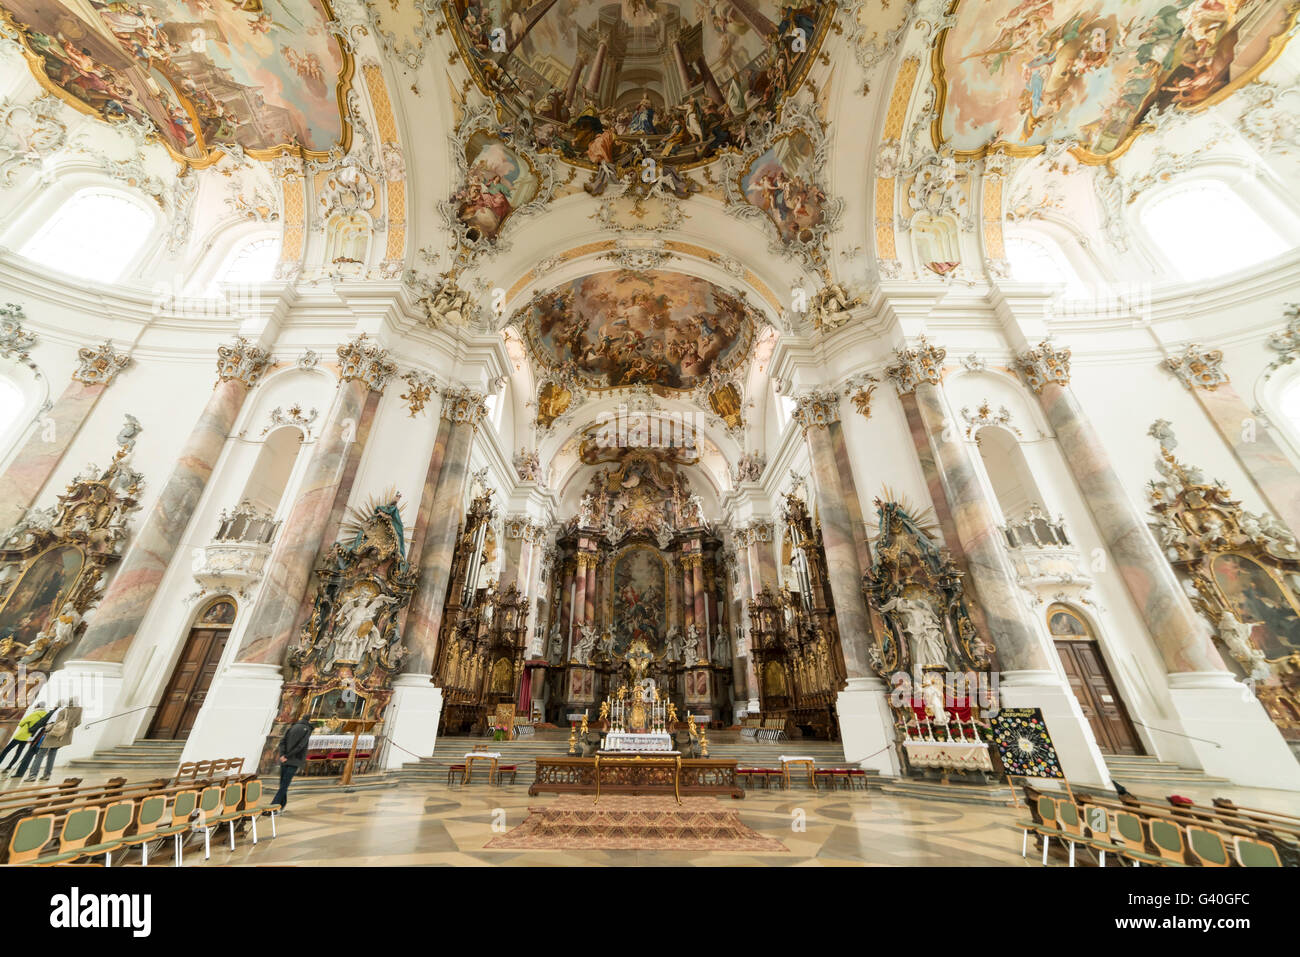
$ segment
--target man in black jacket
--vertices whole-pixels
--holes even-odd
[[[314,729],[305,714],[286,729],[279,745],[280,779],[279,789],[270,803],[281,806],[282,811],[287,803],[287,792],[291,779],[306,761],[310,735]]]

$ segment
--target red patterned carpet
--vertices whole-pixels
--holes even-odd
[[[741,822],[739,812],[710,797],[687,797],[679,807],[673,797],[617,795],[603,796],[597,805],[590,796],[562,795],[550,806],[530,809],[525,822],[487,843],[484,849],[625,850],[678,850],[780,852],[788,850],[782,842],[763,836]]]

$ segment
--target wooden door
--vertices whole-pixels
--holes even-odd
[[[1105,754],[1143,754],[1144,751],[1096,641],[1086,621],[1072,610],[1061,606],[1054,606],[1048,611],[1049,627],[1056,639],[1057,652],[1068,681],[1083,713],[1090,723],[1099,748]]]
[[[230,632],[229,620],[233,620],[234,605],[226,600],[215,603],[206,610],[189,634],[184,648],[161,699],[147,737],[155,739],[182,739],[187,737],[201,708],[219,663]]]

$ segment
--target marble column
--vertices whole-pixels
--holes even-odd
[[[587,622],[586,613],[587,568],[590,557],[587,553],[580,550],[575,558],[575,584],[573,604],[573,625],[571,630],[569,646],[571,659],[580,639],[582,628]]]
[[[571,622],[576,586],[573,560],[569,559],[564,562],[559,612],[558,629],[553,628],[551,632],[558,634],[559,650],[562,660],[568,660],[569,652],[569,640],[572,633]]]
[[[180,452],[172,472],[139,529],[75,651],[75,660],[122,662],[160,586],[250,389],[257,384],[270,362],[269,353],[241,338],[218,349],[217,383],[196,424]]]
[[[910,421],[914,418],[920,421],[923,434],[913,436],[926,444],[918,450],[932,454],[940,476],[942,498],[946,504],[967,568],[969,579],[993,637],[1001,667],[1010,670],[1049,670],[1051,665],[1038,623],[1025,606],[1025,599],[1000,540],[998,513],[983,488],[972,454],[951,419],[939,383],[945,351],[922,341],[918,349],[897,350],[898,361],[886,371],[893,378]]]
[[[682,573],[683,614],[683,639],[688,640],[691,626],[696,625],[694,591],[694,579],[692,567],[692,556],[684,553],[679,560]]]
[[[8,529],[18,522],[35,502],[103,392],[119,372],[131,362],[128,355],[116,352],[110,341],[99,346],[83,348],[78,351],[78,364],[71,381],[60,396],[38,419],[33,432],[18,450],[0,477],[0,530]]]
[[[1300,474],[1272,434],[1233,386],[1222,368],[1222,352],[1191,344],[1181,354],[1166,360],[1165,367],[1189,389],[1275,515],[1295,533],[1300,536]]]
[[[1070,351],[1045,342],[1019,355],[1017,364],[1030,389],[1036,394],[1116,568],[1168,670],[1169,692],[1179,727],[1172,742],[1158,726],[1152,729],[1157,748],[1189,749],[1208,773],[1224,776],[1239,784],[1300,790],[1300,765],[1257,699],[1236,682],[1210,638],[1209,626],[1196,612],[1152,534],[1140,509],[1132,502],[1111,465],[1107,451],[1070,387]]]
[[[940,479],[937,492],[946,506],[967,572],[967,596],[979,605],[996,651],[1003,707],[1040,707],[1054,737],[1065,773],[1073,781],[1104,787],[1110,778],[1089,724],[1049,654],[1045,627],[1029,609],[1002,543],[997,511],[985,492],[971,452],[953,423],[939,384],[946,352],[921,339],[917,348],[896,349],[896,361],[886,371],[895,384],[909,420],[919,455],[931,454]]]
[[[770,520],[756,520],[749,525],[748,545],[751,568],[751,579],[755,597],[766,587],[775,592],[778,588],[779,584],[774,547],[774,526]]]
[[[418,560],[419,578],[412,598],[405,639],[408,653],[403,670],[410,674],[431,675],[436,654],[457,536],[463,515],[473,440],[478,427],[487,416],[482,394],[466,389],[444,391],[441,416],[451,424],[445,451],[428,517],[428,528]]]
[[[708,615],[707,598],[703,565],[703,556],[697,553],[692,558],[691,576],[692,580],[692,594],[695,606],[695,621],[701,633],[706,633],[711,623]]]
[[[589,558],[586,571],[587,577],[585,596],[585,618],[587,623],[595,627],[599,621],[598,606],[598,569],[600,565],[600,557],[598,553],[593,552]]]
[[[749,633],[748,604],[752,596],[748,557],[745,551],[743,530],[737,529],[733,536],[735,552],[733,560],[736,571],[736,595],[732,600],[735,642],[733,646],[733,679],[738,706],[757,711],[757,704],[750,702],[751,697],[757,698],[757,689],[752,676],[753,666],[746,639]],[[727,581],[727,594],[732,595],[732,583],[729,575]]]
[[[388,737],[402,747],[389,747],[386,756],[386,769],[396,769],[409,760],[411,754],[432,755],[435,745],[443,701],[441,689],[434,687],[431,674],[410,673],[404,660],[402,672],[393,678],[394,691],[386,717]],[[422,552],[429,528],[429,520],[452,426],[447,418],[440,416],[439,423],[421,491],[415,522],[408,537],[406,554],[409,561],[414,561]],[[410,603],[400,611],[397,624],[399,635],[406,636]]]
[[[366,344],[364,335],[337,349],[341,364],[341,378],[329,418],[314,448],[293,505],[281,529],[268,565],[263,591],[251,614],[237,657],[238,662],[280,666],[297,625],[301,604],[310,586],[312,573],[325,542],[326,533],[339,497],[348,498],[359,452],[353,448],[365,439],[363,418],[371,395],[380,393],[397,369],[383,349]]]
[[[839,395],[832,391],[812,391],[796,397],[795,419],[801,426],[809,451],[811,470],[830,588],[848,678],[876,677],[867,660],[868,643],[873,635],[862,587],[863,576],[849,504],[842,484],[841,467],[829,426],[839,420]]]
[[[384,349],[368,343],[364,334],[337,348],[340,380],[335,399],[307,463],[288,516],[281,526],[258,598],[248,610],[248,620],[233,662],[216,677],[186,744],[181,760],[199,760],[218,752],[243,757],[250,766],[256,767],[280,703],[284,657],[300,623],[299,612],[323,543],[328,522],[347,475],[351,448],[361,434],[361,420],[371,392],[380,393],[397,370]]]

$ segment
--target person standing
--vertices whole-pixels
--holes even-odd
[[[11,778],[20,779],[27,775],[29,767],[35,759],[48,726],[56,719],[64,704],[60,702],[53,707],[41,718],[31,725],[29,745],[16,770],[11,773]]]
[[[32,710],[27,713],[20,721],[11,739],[0,753],[0,763],[12,750],[14,754],[5,770],[9,771],[20,760],[26,747],[30,743],[33,736],[33,728],[45,718],[48,713],[43,703],[38,701]]]
[[[287,728],[279,744],[280,786],[270,804],[280,806],[282,813],[287,803],[287,793],[290,781],[306,761],[310,738],[313,728],[305,713],[296,722]]]
[[[46,760],[45,772],[40,779],[46,781],[50,780],[57,750],[70,744],[74,731],[81,724],[82,710],[74,697],[46,727],[44,735],[39,744],[37,753],[27,780],[35,781],[42,758]]]

